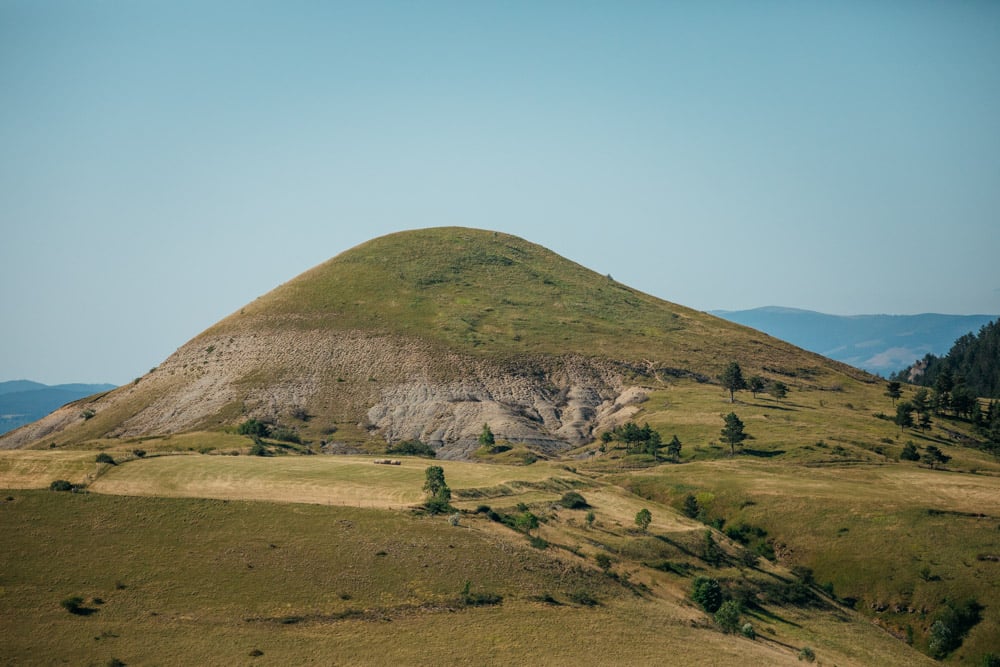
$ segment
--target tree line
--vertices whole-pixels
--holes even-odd
[[[908,382],[927,387],[936,387],[943,376],[955,386],[963,386],[974,396],[993,398],[1000,398],[1000,319],[982,327],[977,334],[970,333],[958,338],[944,358],[929,354],[913,365],[891,376],[891,380]]]

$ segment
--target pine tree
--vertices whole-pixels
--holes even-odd
[[[729,364],[724,372],[719,377],[723,387],[729,391],[731,403],[735,402],[734,395],[736,391],[747,389],[747,383],[743,377],[741,368],[737,362],[734,361]]]
[[[741,444],[748,436],[744,431],[744,424],[735,413],[731,412],[724,417],[725,425],[721,432],[723,439],[731,448],[731,454],[735,456],[735,450],[736,446],[741,446]]]

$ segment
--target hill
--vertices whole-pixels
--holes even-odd
[[[592,441],[595,432],[622,421],[641,394],[636,388],[646,382],[686,376],[709,382],[733,359],[745,360],[746,371],[768,377],[809,377],[811,385],[841,385],[849,381],[872,382],[865,374],[763,334],[636,291],[522,239],[500,233],[461,228],[439,228],[392,234],[358,246],[282,285],[200,334],[146,376],[97,400],[76,404],[0,440],[0,447],[20,447],[43,439],[61,446],[100,437],[128,437],[230,427],[249,418],[283,424],[307,438],[357,444],[374,437],[390,443],[415,438],[431,444],[445,457],[470,457],[484,423],[489,423],[498,437],[551,454]]]
[[[797,664],[815,654],[823,664],[930,664],[923,651],[956,664],[977,664],[1000,652],[1000,590],[996,530],[1000,514],[1000,464],[966,418],[931,409],[918,428],[895,421],[896,404],[917,401],[916,388],[905,385],[894,399],[876,377],[732,323],[639,293],[519,238],[450,227],[391,235],[352,249],[276,289],[206,330],[136,383],[73,404],[0,440],[0,484],[0,529],[11,542],[1,555],[0,631],[16,640],[0,649],[0,661],[29,662],[41,651],[59,662],[231,663],[262,654],[279,663],[397,661],[604,664],[657,664],[668,654],[687,664]],[[404,455],[427,444],[439,460],[452,492],[446,519],[424,505],[423,480],[428,460]],[[761,384],[731,394],[718,377],[734,361]],[[711,586],[728,616],[693,600],[698,586]],[[81,596],[79,615],[58,607],[60,596]],[[720,430],[732,415],[743,425],[742,440]],[[569,491],[583,496],[584,506],[563,504]]]
[[[952,382],[963,384],[972,395],[980,397],[1000,398],[1000,319],[982,326],[977,333],[969,333],[957,339],[944,356],[929,354],[911,366],[899,372],[898,379],[933,388],[941,380],[949,386]]]
[[[775,307],[765,307],[739,311],[712,311],[715,315],[762,331],[793,344],[861,369],[887,377],[928,354],[940,355],[945,353],[959,337],[974,331],[997,317],[988,315],[948,315],[944,314],[839,316],[798,309]]]
[[[0,382],[0,434],[38,420],[63,405],[82,398],[114,389],[116,385],[104,384],[66,384],[51,386],[27,380]]]

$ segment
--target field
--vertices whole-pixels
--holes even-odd
[[[665,655],[682,664],[797,664],[800,648],[810,646],[822,664],[922,664],[925,658],[848,608],[820,596],[806,607],[768,602],[746,611],[745,619],[757,628],[757,640],[724,634],[687,598],[692,576],[707,573],[729,582],[780,582],[792,577],[786,569],[763,560],[753,568],[739,564],[739,546],[715,532],[727,558],[715,567],[706,565],[697,554],[706,526],[673,510],[672,484],[707,490],[716,479],[719,508],[729,501],[724,488],[745,489],[761,504],[744,509],[765,511],[767,490],[795,481],[795,474],[725,461],[659,467],[626,476],[639,495],[616,477],[569,470],[559,463],[512,466],[441,462],[459,507],[471,510],[482,503],[512,513],[523,502],[543,521],[534,534],[548,548],[532,548],[526,536],[480,514],[464,513],[458,525],[405,507],[420,502],[426,460],[404,459],[401,466],[379,466],[364,457],[258,457],[181,454],[137,459],[105,469],[84,495],[23,488],[7,491],[0,507],[0,529],[6,537],[0,569],[0,608],[5,641],[0,660],[19,664],[102,663],[114,658],[129,664],[289,664],[294,663],[507,664],[532,660],[553,664],[657,664]],[[94,451],[74,453],[31,452],[30,462],[14,466],[6,455],[1,485],[45,487],[54,474],[92,469]],[[583,510],[567,510],[553,504],[570,487],[585,495],[597,520],[587,528]],[[472,592],[500,595],[500,604],[466,605],[461,592],[468,581]],[[827,488],[799,478],[797,492],[813,486],[816,499],[835,493],[832,473]],[[654,516],[647,533],[639,531],[631,519],[645,506]],[[895,480],[904,490],[943,473],[929,472]],[[74,594],[83,598],[83,614],[69,614],[59,603]],[[607,574],[595,564],[599,552],[613,557]],[[988,478],[981,485],[967,484],[970,493],[989,493]],[[941,496],[949,508],[965,495]]]

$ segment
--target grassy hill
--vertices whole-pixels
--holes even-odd
[[[999,652],[1000,463],[982,447],[968,421],[940,415],[924,430],[896,426],[894,402],[879,379],[729,322],[637,292],[518,238],[486,231],[446,228],[391,235],[354,248],[267,294],[196,337],[149,374],[106,395],[79,402],[1,439],[0,493],[0,528],[10,544],[0,554],[0,630],[14,641],[0,649],[0,662],[157,663],[318,662],[658,664],[666,654],[685,664],[798,664],[813,651],[821,665],[929,664],[928,652],[957,664],[975,664]],[[423,472],[432,461],[399,456],[400,466],[373,465],[389,446],[414,437],[433,446],[446,473],[459,525],[421,511]],[[756,636],[728,633],[690,597],[697,577],[714,578]],[[603,435],[630,421],[683,444],[677,460],[667,460]],[[715,377],[733,360],[749,375],[786,384],[788,395],[726,391]],[[749,436],[733,454],[719,431],[726,413],[737,413]],[[949,459],[942,465],[900,460],[909,442],[923,452],[937,446]],[[272,431],[256,443],[236,428],[250,418],[268,422]],[[567,510],[559,501],[569,490],[583,494],[590,508]],[[56,478],[80,485],[86,494],[45,490]],[[526,511],[540,520],[529,536],[514,528]],[[78,594],[86,612],[72,615],[59,602]],[[946,651],[933,642],[942,623],[953,633]],[[485,422],[496,435],[494,446],[476,442]],[[646,532],[633,521],[642,508],[653,514]]]

